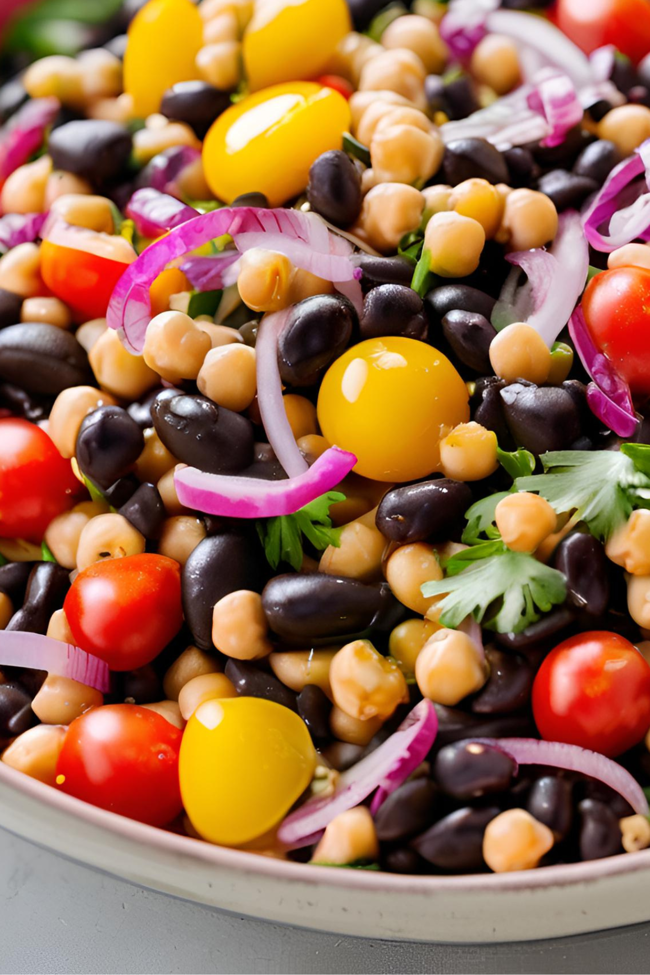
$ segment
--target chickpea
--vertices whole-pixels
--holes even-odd
[[[253,15],[254,5],[253,0],[205,0],[199,7],[199,11],[204,21],[208,22],[225,13],[233,14],[237,19],[239,27],[239,31],[243,32]]]
[[[180,655],[165,673],[163,680],[163,690],[168,699],[177,701],[182,687],[196,677],[208,674],[215,674],[219,672],[219,667],[214,657],[190,644]]]
[[[514,808],[502,812],[489,822],[485,830],[483,842],[483,857],[489,868],[495,872],[506,872],[536,868],[543,856],[551,850],[554,844],[554,835],[546,825],[540,822],[524,809]]]
[[[73,107],[81,107],[84,102],[82,71],[77,60],[73,58],[61,55],[52,55],[35,61],[27,69],[22,78],[23,84],[31,98],[56,97],[65,105]]]
[[[151,703],[142,706],[160,715],[176,727],[182,730],[186,723],[180,711],[180,707],[176,701],[164,700],[159,702]]]
[[[51,638],[62,642],[74,644],[74,640],[65,611],[62,608],[54,612],[49,620],[46,635]]]
[[[165,124],[159,127],[155,126],[148,126],[135,132],[133,139],[133,158],[138,165],[143,166],[155,156],[173,147],[180,146],[188,146],[192,148],[201,149],[201,143],[190,126],[180,122],[169,122],[165,119]]]
[[[55,201],[52,208],[54,212],[69,224],[102,233],[114,234],[114,221],[112,208],[108,199],[99,195],[77,194],[60,195]]]
[[[63,457],[70,458],[75,454],[77,436],[84,418],[98,408],[105,405],[116,405],[116,400],[111,395],[89,386],[76,386],[65,389],[57,397],[53,404],[49,419],[48,434]]]
[[[381,44],[388,49],[407,49],[419,56],[428,74],[441,74],[449,56],[448,48],[441,38],[437,25],[426,17],[415,15],[405,15],[397,18],[388,25],[381,36]]]
[[[548,501],[538,495],[527,492],[509,494],[498,503],[495,510],[496,525],[505,543],[512,551],[532,553],[557,527],[557,515]]]
[[[620,819],[619,821],[622,837],[622,844],[625,851],[629,853],[648,848],[650,845],[650,822],[646,816],[637,814]]]
[[[297,443],[301,452],[310,465],[328,449],[329,445],[325,438],[317,434],[308,434],[297,439]]]
[[[158,547],[158,553],[173,559],[183,566],[191,553],[207,534],[204,522],[200,519],[193,516],[178,515],[167,519],[163,525]]]
[[[190,199],[210,200],[214,198],[211,190],[206,180],[202,160],[199,156],[197,159],[185,166],[177,178],[176,182],[179,194]]]
[[[485,657],[471,638],[461,631],[442,628],[430,637],[418,655],[415,662],[415,674],[418,686],[423,696],[439,704],[454,707],[469,695],[478,691],[486,683],[488,672]]]
[[[605,550],[607,557],[616,564],[624,567],[625,571],[634,576],[650,576],[650,509],[639,509],[632,512],[627,522],[618,528],[606,543]]]
[[[146,334],[143,355],[146,364],[164,379],[176,384],[183,379],[196,379],[205,358],[211,347],[210,337],[196,325],[192,318],[182,312],[176,311],[166,311],[156,316],[151,320]]]
[[[211,349],[206,356],[197,377],[197,385],[201,393],[221,406],[236,412],[241,412],[250,406],[256,394],[256,361],[254,349],[242,343],[226,345]]]
[[[45,194],[47,182],[52,170],[52,159],[46,155],[32,162],[20,166],[7,177],[0,193],[0,207],[4,213],[18,213],[22,214],[41,213],[45,208]]]
[[[157,488],[161,496],[167,515],[172,516],[180,515],[189,513],[188,509],[183,506],[180,501],[177,494],[174,481],[175,467],[171,467],[157,482]]]
[[[82,528],[77,549],[77,568],[82,571],[93,563],[108,558],[118,558],[132,555],[141,554],[145,551],[146,539],[124,516],[117,513],[108,513],[93,518]]]
[[[136,463],[134,470],[135,474],[141,482],[155,483],[176,466],[177,461],[162,442],[155,429],[151,427],[144,430],[145,446]]]
[[[67,727],[41,724],[31,728],[19,735],[3,752],[2,760],[6,765],[50,786],[55,786],[57,764],[67,732]]]
[[[217,325],[197,317],[195,320],[200,329],[205,332],[210,337],[212,349],[224,347],[233,344],[244,344],[244,339],[238,330],[224,325]]]
[[[198,52],[195,63],[201,78],[220,90],[227,91],[237,88],[242,76],[241,43],[237,40],[226,40],[215,43],[209,43]]]
[[[402,124],[386,127],[376,132],[370,146],[371,162],[376,179],[381,182],[424,183],[439,169],[444,152],[444,145],[438,133],[433,131],[425,132],[415,126]]]
[[[330,60],[327,70],[332,73],[340,75],[350,81],[357,89],[362,71],[366,64],[384,50],[382,46],[364,34],[351,31],[341,39],[334,54]]]
[[[330,666],[330,681],[334,703],[352,717],[362,721],[376,717],[386,720],[392,715],[399,704],[408,701],[408,690],[404,676],[395,663],[378,653],[368,640],[355,640],[341,648],[335,655]]]
[[[551,361],[549,373],[546,382],[551,385],[559,385],[567,379],[573,366],[574,358],[574,351],[568,344],[561,342],[555,342],[551,350]]]
[[[323,294],[333,293],[334,289],[333,283],[325,280],[310,272],[300,268],[295,267],[292,272],[289,290],[289,303],[293,304],[303,300],[306,298]]]
[[[263,611],[261,597],[258,593],[248,590],[238,590],[221,598],[213,608],[212,629],[212,640],[217,650],[229,657],[241,660],[255,660],[268,656],[273,649],[268,637],[268,625]]]
[[[355,91],[350,98],[349,103],[351,114],[351,130],[358,140],[367,145],[371,139],[361,137],[363,130],[359,128],[368,111],[372,108],[374,113],[376,117],[372,127],[372,134],[377,123],[394,107],[412,107],[412,103],[407,99],[393,91],[383,90],[375,91]],[[380,110],[372,107],[381,102],[383,106]],[[381,53],[381,46],[378,51]]]
[[[79,327],[75,333],[75,337],[81,346],[89,353],[97,341],[107,330],[106,318],[100,318],[87,321]]]
[[[425,598],[421,592],[421,587],[425,582],[442,579],[443,573],[433,547],[422,542],[399,546],[390,556],[385,565],[385,575],[391,589],[398,600],[413,611],[424,615],[438,597]]]
[[[106,329],[94,343],[88,355],[89,363],[100,386],[109,392],[123,399],[136,400],[159,382],[159,376],[147,364],[142,356],[131,355],[124,347],[114,329]]]
[[[650,268],[650,244],[630,243],[616,249],[608,255],[607,265],[608,269],[626,266],[635,266],[639,267]]]
[[[76,60],[81,72],[81,81],[84,98],[88,101],[99,99],[116,98],[122,91],[122,63],[120,59],[105,48],[95,48],[79,52]]]
[[[517,47],[511,38],[502,35],[490,33],[483,37],[474,50],[471,58],[470,67],[472,73],[480,83],[488,86],[499,96],[507,94],[521,83],[521,72]]]
[[[360,218],[360,226],[371,246],[383,253],[395,251],[402,237],[419,226],[424,206],[424,198],[421,192],[415,188],[401,183],[383,183],[370,189],[364,198]]]
[[[558,225],[558,216],[555,206],[548,196],[540,192],[524,188],[513,190],[506,196],[503,221],[501,228],[508,237],[510,250],[526,250],[543,246],[555,238]]]
[[[230,680],[222,673],[211,673],[197,676],[193,678],[182,687],[179,693],[178,703],[182,717],[187,721],[198,707],[204,701],[223,698],[232,698],[238,696],[237,690]]]
[[[10,597],[5,593],[0,591],[0,630],[5,629],[14,613],[14,608]]]
[[[443,277],[463,277],[474,272],[478,267],[485,242],[485,232],[482,225],[475,219],[451,211],[435,213],[428,222],[425,231],[424,246],[430,253],[430,271]]]
[[[483,480],[498,468],[496,433],[471,420],[454,428],[440,443],[440,458],[441,468],[445,476],[458,480],[467,481]]]
[[[284,405],[293,434],[296,440],[308,435],[316,435],[318,431],[316,408],[311,401],[297,394],[286,394],[283,398]]]
[[[490,361],[496,375],[508,382],[513,382],[518,379],[524,379],[539,385],[546,383],[551,369],[551,354],[540,334],[531,326],[522,322],[515,322],[502,329],[492,340],[489,351]]]
[[[314,852],[310,862],[337,865],[347,865],[362,861],[377,861],[379,854],[379,844],[373,818],[367,807],[358,806],[336,815],[328,825]]]
[[[66,725],[89,709],[103,705],[103,695],[98,690],[71,679],[49,674],[32,701],[32,710],[43,724]]]
[[[11,291],[25,298],[36,297],[45,293],[46,289],[40,274],[40,250],[38,245],[34,243],[22,243],[7,251],[0,259],[0,288]]]
[[[370,583],[381,577],[382,558],[386,547],[386,540],[375,524],[376,508],[344,526],[339,537],[339,546],[330,545],[324,551],[319,562],[319,571],[328,574],[353,578]]]
[[[234,12],[230,10],[226,10],[206,22],[203,31],[203,39],[205,44],[215,44],[226,41],[238,41],[240,36],[240,31],[238,18]]]
[[[61,514],[53,519],[48,526],[45,533],[44,539],[58,563],[65,568],[72,570],[77,567],[77,554],[81,533],[90,520],[88,516],[81,512],[72,510]]]
[[[443,184],[436,184],[432,186],[426,187],[422,190],[425,202],[423,221],[427,223],[435,213],[450,211],[451,207],[450,201],[452,190],[450,186]]]
[[[375,135],[382,127],[386,128],[393,124],[403,124],[405,120],[401,115],[391,119],[393,112],[401,110],[407,112],[412,112],[418,119],[418,123],[414,123],[413,116],[409,116],[410,122],[425,131],[431,131],[432,126],[424,113],[411,107],[406,99],[402,99],[403,104],[396,104],[381,97],[370,102],[360,118],[356,137],[363,145],[370,146]],[[385,93],[357,93],[357,95],[367,95],[374,94],[381,95]],[[422,124],[421,119],[426,121],[426,129]],[[405,124],[409,124],[408,120]]]
[[[650,109],[644,105],[638,104],[626,104],[614,108],[603,117],[598,124],[598,137],[613,142],[623,157],[631,155],[638,146],[650,136]]]
[[[21,310],[21,321],[28,323],[43,323],[50,324],[63,329],[68,329],[72,322],[70,312],[67,306],[56,297],[41,297],[39,298],[28,298],[24,300]]]
[[[286,307],[289,302],[289,291],[293,265],[284,255],[262,248],[252,248],[241,255],[240,270],[237,284],[243,302],[254,311],[275,311]]]
[[[449,200],[449,208],[462,215],[473,219],[479,222],[484,230],[486,238],[493,238],[500,226],[504,210],[504,199],[495,187],[486,180],[479,178],[471,178],[460,183],[450,191]]]
[[[295,650],[284,652],[272,652],[269,657],[269,663],[274,674],[285,685],[299,694],[306,685],[317,685],[328,697],[332,697],[329,675],[332,661],[338,649],[321,648],[301,651]]]
[[[384,723],[382,718],[378,716],[361,720],[353,717],[335,705],[330,712],[330,729],[335,738],[346,743],[357,745],[366,746],[380,729]]]
[[[426,98],[424,92],[424,82],[427,72],[421,58],[412,51],[405,48],[386,50],[367,61],[361,72],[359,86],[359,90],[392,90],[410,100],[417,108],[426,109]]]
[[[412,677],[415,672],[415,664],[419,654],[429,639],[441,629],[440,624],[424,619],[410,619],[401,623],[393,629],[389,637],[389,643],[388,650],[389,654],[406,677]]]
[[[56,170],[52,172],[49,176],[46,182],[44,201],[44,210],[49,210],[57,199],[65,195],[69,195],[92,194],[92,188],[89,182],[78,175],[65,171]]]
[[[133,99],[131,95],[127,93],[122,93],[118,97],[100,98],[88,105],[86,109],[86,115],[90,118],[125,123],[132,121],[135,117],[135,113]]]

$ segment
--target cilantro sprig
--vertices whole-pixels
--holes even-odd
[[[303,555],[303,537],[307,539],[316,550],[322,551],[331,545],[340,547],[340,529],[333,528],[329,510],[332,504],[345,500],[345,495],[334,490],[320,496],[293,514],[257,520],[257,531],[265,551],[266,559],[274,570],[282,562],[286,562],[298,571],[302,565]]]

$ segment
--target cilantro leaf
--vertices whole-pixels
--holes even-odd
[[[499,462],[509,475],[515,480],[519,477],[529,475],[534,471],[535,465],[535,458],[533,454],[522,447],[512,452],[504,451],[497,446],[497,457]]]
[[[493,527],[496,505],[511,492],[499,492],[475,502],[468,510],[465,515],[468,522],[462,536],[462,543],[473,545],[481,540],[480,536],[489,532]]]
[[[48,546],[44,540],[41,545],[42,559],[43,561],[56,563],[56,559]]]
[[[462,552],[450,559],[447,565],[448,576],[442,580],[425,583],[420,589],[425,597],[442,595],[440,623],[450,627],[457,627],[469,615],[488,629],[504,633],[518,633],[540,618],[541,614],[562,603],[566,596],[566,581],[562,573],[541,563],[531,555],[506,550],[468,563],[468,552]],[[462,564],[462,570],[455,574],[458,564]]]
[[[319,551],[323,551],[330,545],[340,547],[340,529],[333,528],[329,511],[331,504],[345,500],[345,495],[334,490],[320,496],[291,515],[273,517],[257,520],[257,532],[264,549],[267,560],[274,570],[282,562],[286,562],[299,572],[303,559],[303,535]]]
[[[457,575],[474,562],[497,555],[502,554],[508,550],[502,540],[499,538],[485,541],[479,541],[479,543],[457,553],[446,560],[442,563],[447,577],[451,577]]]
[[[560,451],[546,453],[540,457],[546,474],[519,477],[515,483],[517,490],[537,492],[551,504],[558,514],[576,510],[581,519],[595,536],[604,541],[608,539],[619,525],[626,521],[635,505],[645,506],[650,498],[650,477],[637,468],[626,450],[618,451]],[[623,445],[627,448],[642,445]]]
[[[431,263],[431,254],[428,248],[424,247],[417,263],[415,267],[411,283],[411,288],[417,292],[423,298],[433,285],[435,278],[430,269]]]

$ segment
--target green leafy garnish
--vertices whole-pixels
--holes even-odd
[[[101,502],[105,502],[106,499],[99,489],[94,485],[92,481],[84,475],[82,474],[83,481],[90,495],[92,501]]]
[[[535,465],[535,458],[533,454],[523,448],[520,448],[512,452],[503,451],[501,448],[497,447],[497,457],[500,464],[512,478],[514,480],[520,477],[530,475],[534,471]]]
[[[343,150],[352,156],[360,160],[365,166],[370,166],[371,161],[369,148],[365,146],[350,134],[347,132],[343,134]]]
[[[398,255],[406,259],[413,264],[416,265],[420,257],[423,245],[423,236],[421,231],[417,230],[408,233],[403,236],[398,247]]]
[[[320,496],[291,515],[273,517],[257,520],[257,531],[264,548],[267,560],[274,570],[282,562],[286,562],[298,572],[302,564],[303,556],[303,535],[317,551],[323,551],[330,545],[340,547],[340,529],[333,528],[329,510],[332,504],[345,500],[345,495],[334,490]]]
[[[494,541],[461,552],[451,558],[446,564],[447,578],[426,583],[420,588],[425,597],[442,596],[440,621],[443,625],[455,628],[469,615],[488,629],[503,633],[518,633],[539,619],[541,614],[564,602],[566,595],[566,581],[562,573],[541,563],[531,555],[506,550],[502,543]],[[478,549],[482,549],[488,557],[479,557]]]
[[[373,41],[380,42],[383,33],[390,24],[399,17],[409,12],[402,2],[395,2],[389,4],[376,15],[371,22],[366,33]]]
[[[540,457],[545,474],[519,477],[515,483],[516,490],[536,492],[548,501],[558,514],[575,511],[594,536],[605,542],[620,525],[628,519],[634,507],[650,507],[650,446],[638,444],[623,444],[620,451],[564,451],[548,452]]]
[[[44,540],[41,545],[42,559],[43,561],[56,563],[56,559],[48,546]]]
[[[24,13],[17,13],[11,20],[4,41],[5,50],[9,52],[24,52],[34,57],[42,57],[55,54],[74,55],[83,47],[90,46],[93,39],[93,26],[108,20],[117,13],[122,4],[122,0],[41,0],[35,4],[28,4]]]
[[[8,560],[0,553],[0,566],[7,564]]]
[[[191,318],[195,318],[201,315],[208,315],[213,316],[216,312],[219,306],[223,292],[221,289],[201,292],[197,291],[193,291],[189,301],[187,313]]]
[[[464,544],[474,545],[481,540],[481,535],[496,532],[493,525],[495,518],[495,510],[498,503],[511,492],[499,492],[475,502],[468,510],[465,515],[468,523],[461,538]]]
[[[431,254],[428,248],[424,247],[415,268],[411,284],[412,289],[416,291],[423,298],[433,286],[435,280],[435,276],[431,271]]]
[[[588,269],[587,278],[585,286],[589,284],[593,277],[601,273],[603,273],[603,269],[602,269],[589,265]]]

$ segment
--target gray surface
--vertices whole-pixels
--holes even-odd
[[[505,946],[436,946],[359,940],[291,929],[216,912],[135,887],[81,867],[0,831],[0,975],[11,973],[164,973],[251,973],[265,975],[284,973],[465,973],[650,973],[650,925],[572,939]]]

